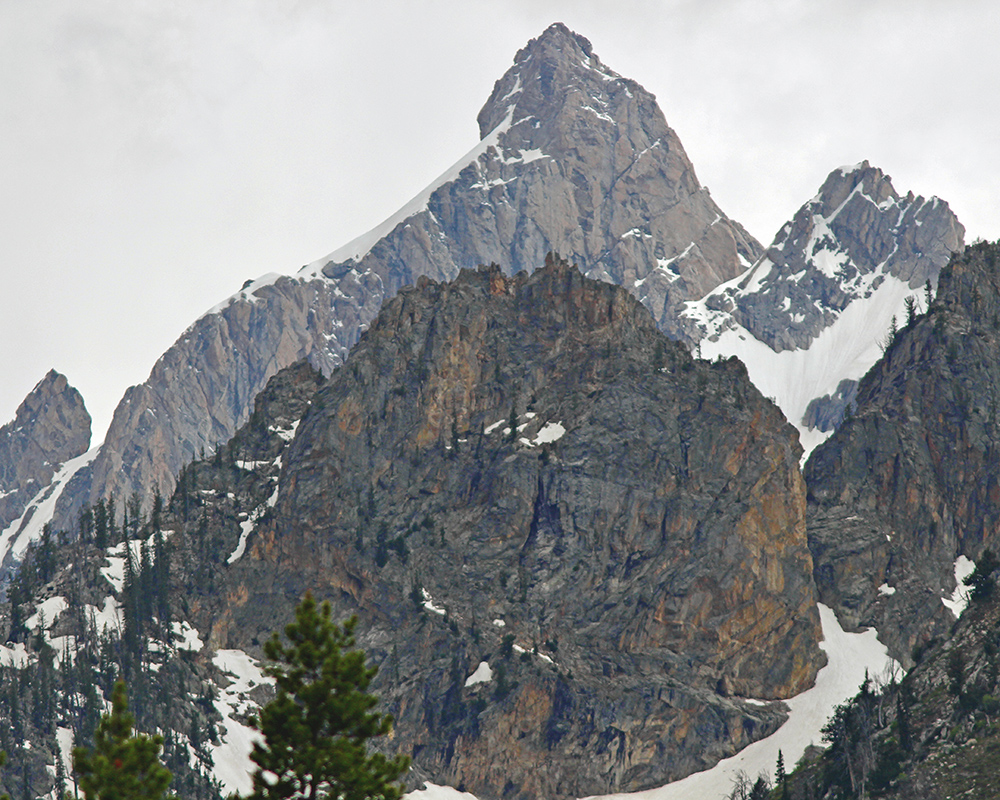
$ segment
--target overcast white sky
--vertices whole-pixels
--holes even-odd
[[[155,360],[195,318],[250,279],[266,272],[291,272],[378,224],[477,142],[476,115],[518,49],[555,20],[588,37],[604,63],[653,92],[718,204],[765,244],[835,167],[868,159],[891,175],[897,190],[945,198],[968,228],[967,238],[1000,238],[1000,4],[992,0],[660,0],[479,2],[475,0],[270,0],[0,0],[0,423],[11,419],[18,404],[50,367],[63,372],[85,397],[99,441],[126,386],[144,380]]]

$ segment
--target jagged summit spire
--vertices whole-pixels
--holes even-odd
[[[554,22],[538,37],[529,41],[515,56],[515,63],[525,60],[538,50],[549,47],[555,47],[564,50],[567,44],[577,47],[588,57],[593,57],[592,43],[585,37],[573,31],[561,22]]]
[[[529,41],[516,55],[512,67],[495,83],[493,91],[477,118],[481,137],[485,137],[510,117],[510,124],[533,118],[543,121],[562,111],[582,95],[597,96],[605,104],[616,94],[623,94],[627,100],[635,93],[642,93],[643,99],[655,105],[655,98],[633,81],[624,78],[604,65],[593,51],[590,41],[559,23],[554,23],[538,37]],[[604,87],[604,83],[615,83],[614,87]]]
[[[828,175],[817,194],[796,213],[792,221],[781,229],[768,251],[768,258],[780,266],[788,266],[795,272],[808,265],[817,266],[827,281],[843,283],[850,280],[853,275],[880,272],[893,275],[908,282],[914,290],[929,280],[936,284],[937,275],[952,253],[961,248],[965,230],[945,202],[933,197],[928,200],[911,192],[903,196],[896,191],[888,174],[865,160],[855,165],[837,168]],[[847,290],[847,297],[839,299],[836,309],[846,307],[854,293]],[[832,296],[832,287],[825,296]]]
[[[901,198],[892,185],[890,176],[886,175],[880,168],[872,166],[868,160],[864,160],[854,165],[841,167],[832,171],[825,180],[813,202],[822,204],[824,213],[834,212],[860,185],[860,192],[877,205],[892,201],[897,201]],[[911,192],[910,199],[914,199]]]
[[[509,274],[533,269],[550,249],[560,251],[589,276],[633,288],[666,332],[683,336],[676,315],[681,302],[705,296],[712,288],[744,271],[763,251],[758,243],[720,210],[700,183],[676,133],[669,127],[652,94],[602,64],[588,40],[556,22],[519,51],[507,72],[498,80],[478,117],[482,138],[479,144],[429,187],[381,225],[304,269],[305,273],[338,280],[350,274],[375,275],[389,294],[423,274],[436,279],[451,279],[460,267],[496,261]]]

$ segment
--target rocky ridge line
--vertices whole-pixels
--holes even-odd
[[[55,523],[72,528],[78,509],[112,493],[121,498],[137,493],[148,507],[154,492],[168,496],[181,464],[227,440],[247,418],[251,401],[279,369],[305,357],[326,374],[339,363],[386,298],[424,274],[438,280],[454,278],[460,268],[496,261],[509,273],[535,267],[552,248],[561,251],[593,275],[633,287],[668,331],[678,302],[699,296],[743,270],[762,250],[757,242],[722,214],[698,181],[683,149],[649,93],[603,66],[585,39],[556,24],[522,49],[479,116],[484,141],[436,186],[416,199],[385,225],[292,277],[268,277],[251,283],[230,300],[195,322],[155,365],[147,381],[129,391],[116,410],[107,439],[90,468],[80,473],[60,499]]]

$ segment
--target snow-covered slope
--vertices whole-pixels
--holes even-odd
[[[51,482],[41,488],[33,498],[29,500],[20,516],[12,521],[0,534],[0,563],[6,567],[19,562],[29,545],[41,538],[45,524],[52,519],[56,505],[69,481],[81,470],[88,466],[97,454],[99,448],[93,448],[85,453],[65,462],[52,477]]]
[[[807,453],[833,432],[853,394],[856,382],[878,359],[895,323],[899,328],[908,321],[908,301],[916,314],[925,308],[940,271],[953,252],[961,249],[964,230],[945,202],[898,194],[881,171],[865,162],[833,171],[815,196],[779,232],[766,252],[748,271],[687,305],[682,315],[689,323],[703,357],[737,355],[747,366],[753,381],[764,394],[773,398],[799,430]]]
[[[799,431],[802,444],[806,454],[831,435],[835,427],[810,424],[806,412],[826,400],[832,403],[841,397],[848,402],[853,395],[853,389],[842,386],[844,381],[857,382],[879,358],[894,317],[904,319],[906,298],[911,297],[920,304],[924,290],[913,290],[904,282],[888,274],[867,296],[863,295],[846,307],[829,326],[813,339],[809,347],[775,351],[740,325],[734,323],[713,338],[707,338],[699,344],[702,358],[737,356],[746,365],[752,381],[764,395],[773,399]]]

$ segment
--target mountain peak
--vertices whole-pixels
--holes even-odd
[[[629,92],[638,91],[649,95],[632,81],[627,80],[605,66],[594,53],[590,41],[559,23],[554,23],[538,37],[529,41],[515,56],[513,65],[495,84],[492,94],[477,118],[482,138],[506,121],[511,124],[532,118],[540,122],[552,116],[553,110],[562,108],[583,96],[598,96],[604,105],[604,91],[595,92],[594,87],[610,81],[619,84]]]
[[[0,563],[4,562],[12,548],[23,550],[34,531],[41,531],[41,523],[31,526],[33,511],[32,502],[37,506],[61,465],[82,455],[89,447],[91,435],[91,419],[80,393],[69,384],[65,376],[51,369],[35,386],[18,407],[14,419],[0,428],[0,532]],[[20,536],[27,529],[26,539]]]
[[[880,169],[871,165],[867,159],[857,164],[838,168],[829,173],[813,203],[820,202],[821,208],[817,211],[823,216],[829,216],[835,213],[856,190],[877,205],[898,201],[900,197],[891,183],[891,178]]]
[[[554,46],[561,49],[568,43],[579,47],[588,58],[593,55],[591,42],[585,37],[569,29],[564,23],[554,22],[536,39],[530,40],[527,45],[518,52],[515,57],[515,63],[525,59],[534,51],[541,48]]]
[[[276,370],[304,356],[327,374],[337,365],[389,296],[423,276],[439,281],[454,279],[462,268],[496,262],[506,275],[534,269],[549,251],[560,252],[589,277],[630,288],[665,331],[679,335],[677,314],[681,303],[699,297],[743,272],[762,253],[761,245],[722,212],[699,182],[679,140],[650,93],[602,65],[585,38],[556,23],[526,45],[497,84],[479,117],[483,140],[384,222],[290,277],[264,278],[245,287],[194,323],[154,367],[147,381],[129,392],[117,408],[100,455],[94,460],[88,484],[61,496],[55,515],[70,525],[86,494],[90,503],[113,492],[119,496],[167,494],[179,469],[196,453],[226,439],[247,416],[252,399]]]

